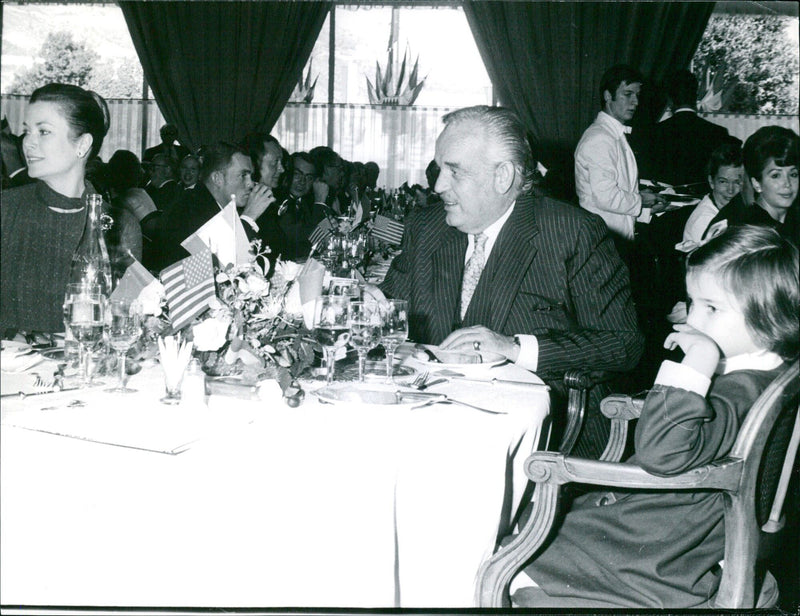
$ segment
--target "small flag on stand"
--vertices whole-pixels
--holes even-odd
[[[245,264],[250,261],[249,251],[250,245],[245,231],[236,209],[235,199],[233,199],[217,214],[181,243],[184,248],[192,255],[200,254],[209,247],[216,256],[221,266]]]
[[[404,224],[383,215],[378,214],[375,218],[373,229],[373,236],[389,244],[396,245],[401,245],[404,230]]]
[[[156,279],[139,261],[135,260],[128,267],[109,298],[112,300],[123,300],[132,301],[137,299],[145,289],[154,284],[159,284]]]
[[[326,238],[331,234],[333,226],[328,218],[324,218],[316,227],[309,237],[309,241],[312,245],[316,245]]]
[[[164,269],[160,274],[161,281],[164,286],[171,324],[175,331],[180,330],[208,308],[208,301],[215,296],[214,276],[211,252],[207,247],[203,252],[186,258]]]

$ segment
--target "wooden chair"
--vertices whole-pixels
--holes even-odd
[[[560,505],[562,485],[574,482],[619,488],[674,491],[683,490],[714,490],[723,492],[725,533],[724,566],[720,584],[711,608],[755,608],[759,595],[756,586],[755,567],[761,530],[773,533],[780,525],[780,513],[800,439],[800,416],[798,406],[800,394],[800,369],[796,360],[774,380],[756,401],[745,419],[729,456],[713,463],[670,477],[654,476],[636,465],[607,461],[594,461],[571,457],[555,452],[535,452],[526,460],[525,471],[530,480],[536,484],[532,498],[532,512],[519,534],[486,561],[479,572],[476,587],[476,604],[481,607],[509,607],[508,589],[513,576],[528,563],[550,534]],[[612,438],[617,444],[606,449],[607,459],[622,453],[618,440],[624,440],[623,424],[641,411],[641,403],[623,397],[614,399],[602,407],[612,415]]]

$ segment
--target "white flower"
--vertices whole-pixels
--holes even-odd
[[[206,319],[198,324],[192,326],[195,348],[199,351],[214,351],[219,349],[225,342],[227,338],[227,333],[231,323],[230,317],[218,315],[213,318]]]
[[[276,263],[275,272],[285,280],[288,282],[295,280],[302,269],[301,265],[292,261],[284,261],[280,260]]]
[[[269,289],[269,284],[263,277],[253,274],[251,274],[246,276],[246,283],[250,291],[257,295],[265,294]]]
[[[160,315],[162,311],[161,307],[165,292],[163,286],[159,281],[155,280],[141,291],[137,299],[140,303],[142,307],[142,313],[145,315],[151,315],[156,316]]]

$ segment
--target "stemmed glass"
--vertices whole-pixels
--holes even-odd
[[[409,325],[408,320],[408,300],[391,299],[380,303],[382,325],[380,343],[384,346],[386,353],[386,359],[387,383],[394,383],[393,372],[394,357],[396,348],[408,338]]]
[[[69,283],[67,287],[63,309],[65,324],[69,329],[78,344],[80,373],[79,374],[79,383],[84,386],[100,383],[92,379],[89,368],[92,347],[102,340],[103,334],[105,300],[101,293],[100,285],[88,285],[80,283]]]
[[[117,393],[131,393],[137,390],[125,386],[125,356],[130,347],[135,344],[142,332],[142,319],[141,306],[138,301],[126,300],[109,300],[107,314],[107,333],[110,346],[116,351],[118,356],[119,376],[118,385],[106,391]]]
[[[323,348],[325,357],[326,371],[326,383],[331,384],[333,380],[336,351],[346,345],[350,338],[348,319],[348,307],[351,299],[348,295],[340,296],[326,295],[318,298],[315,305],[314,324],[314,336]]]
[[[382,324],[380,312],[376,302],[353,301],[349,306],[349,312],[350,342],[356,349],[358,353],[358,382],[365,382],[364,372],[367,353],[379,343],[382,331]]]

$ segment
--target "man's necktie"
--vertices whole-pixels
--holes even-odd
[[[466,264],[463,278],[461,296],[461,307],[460,311],[462,320],[463,319],[480,278],[485,265],[485,245],[488,238],[485,234],[481,233],[473,236],[474,242],[474,249],[472,254]]]

